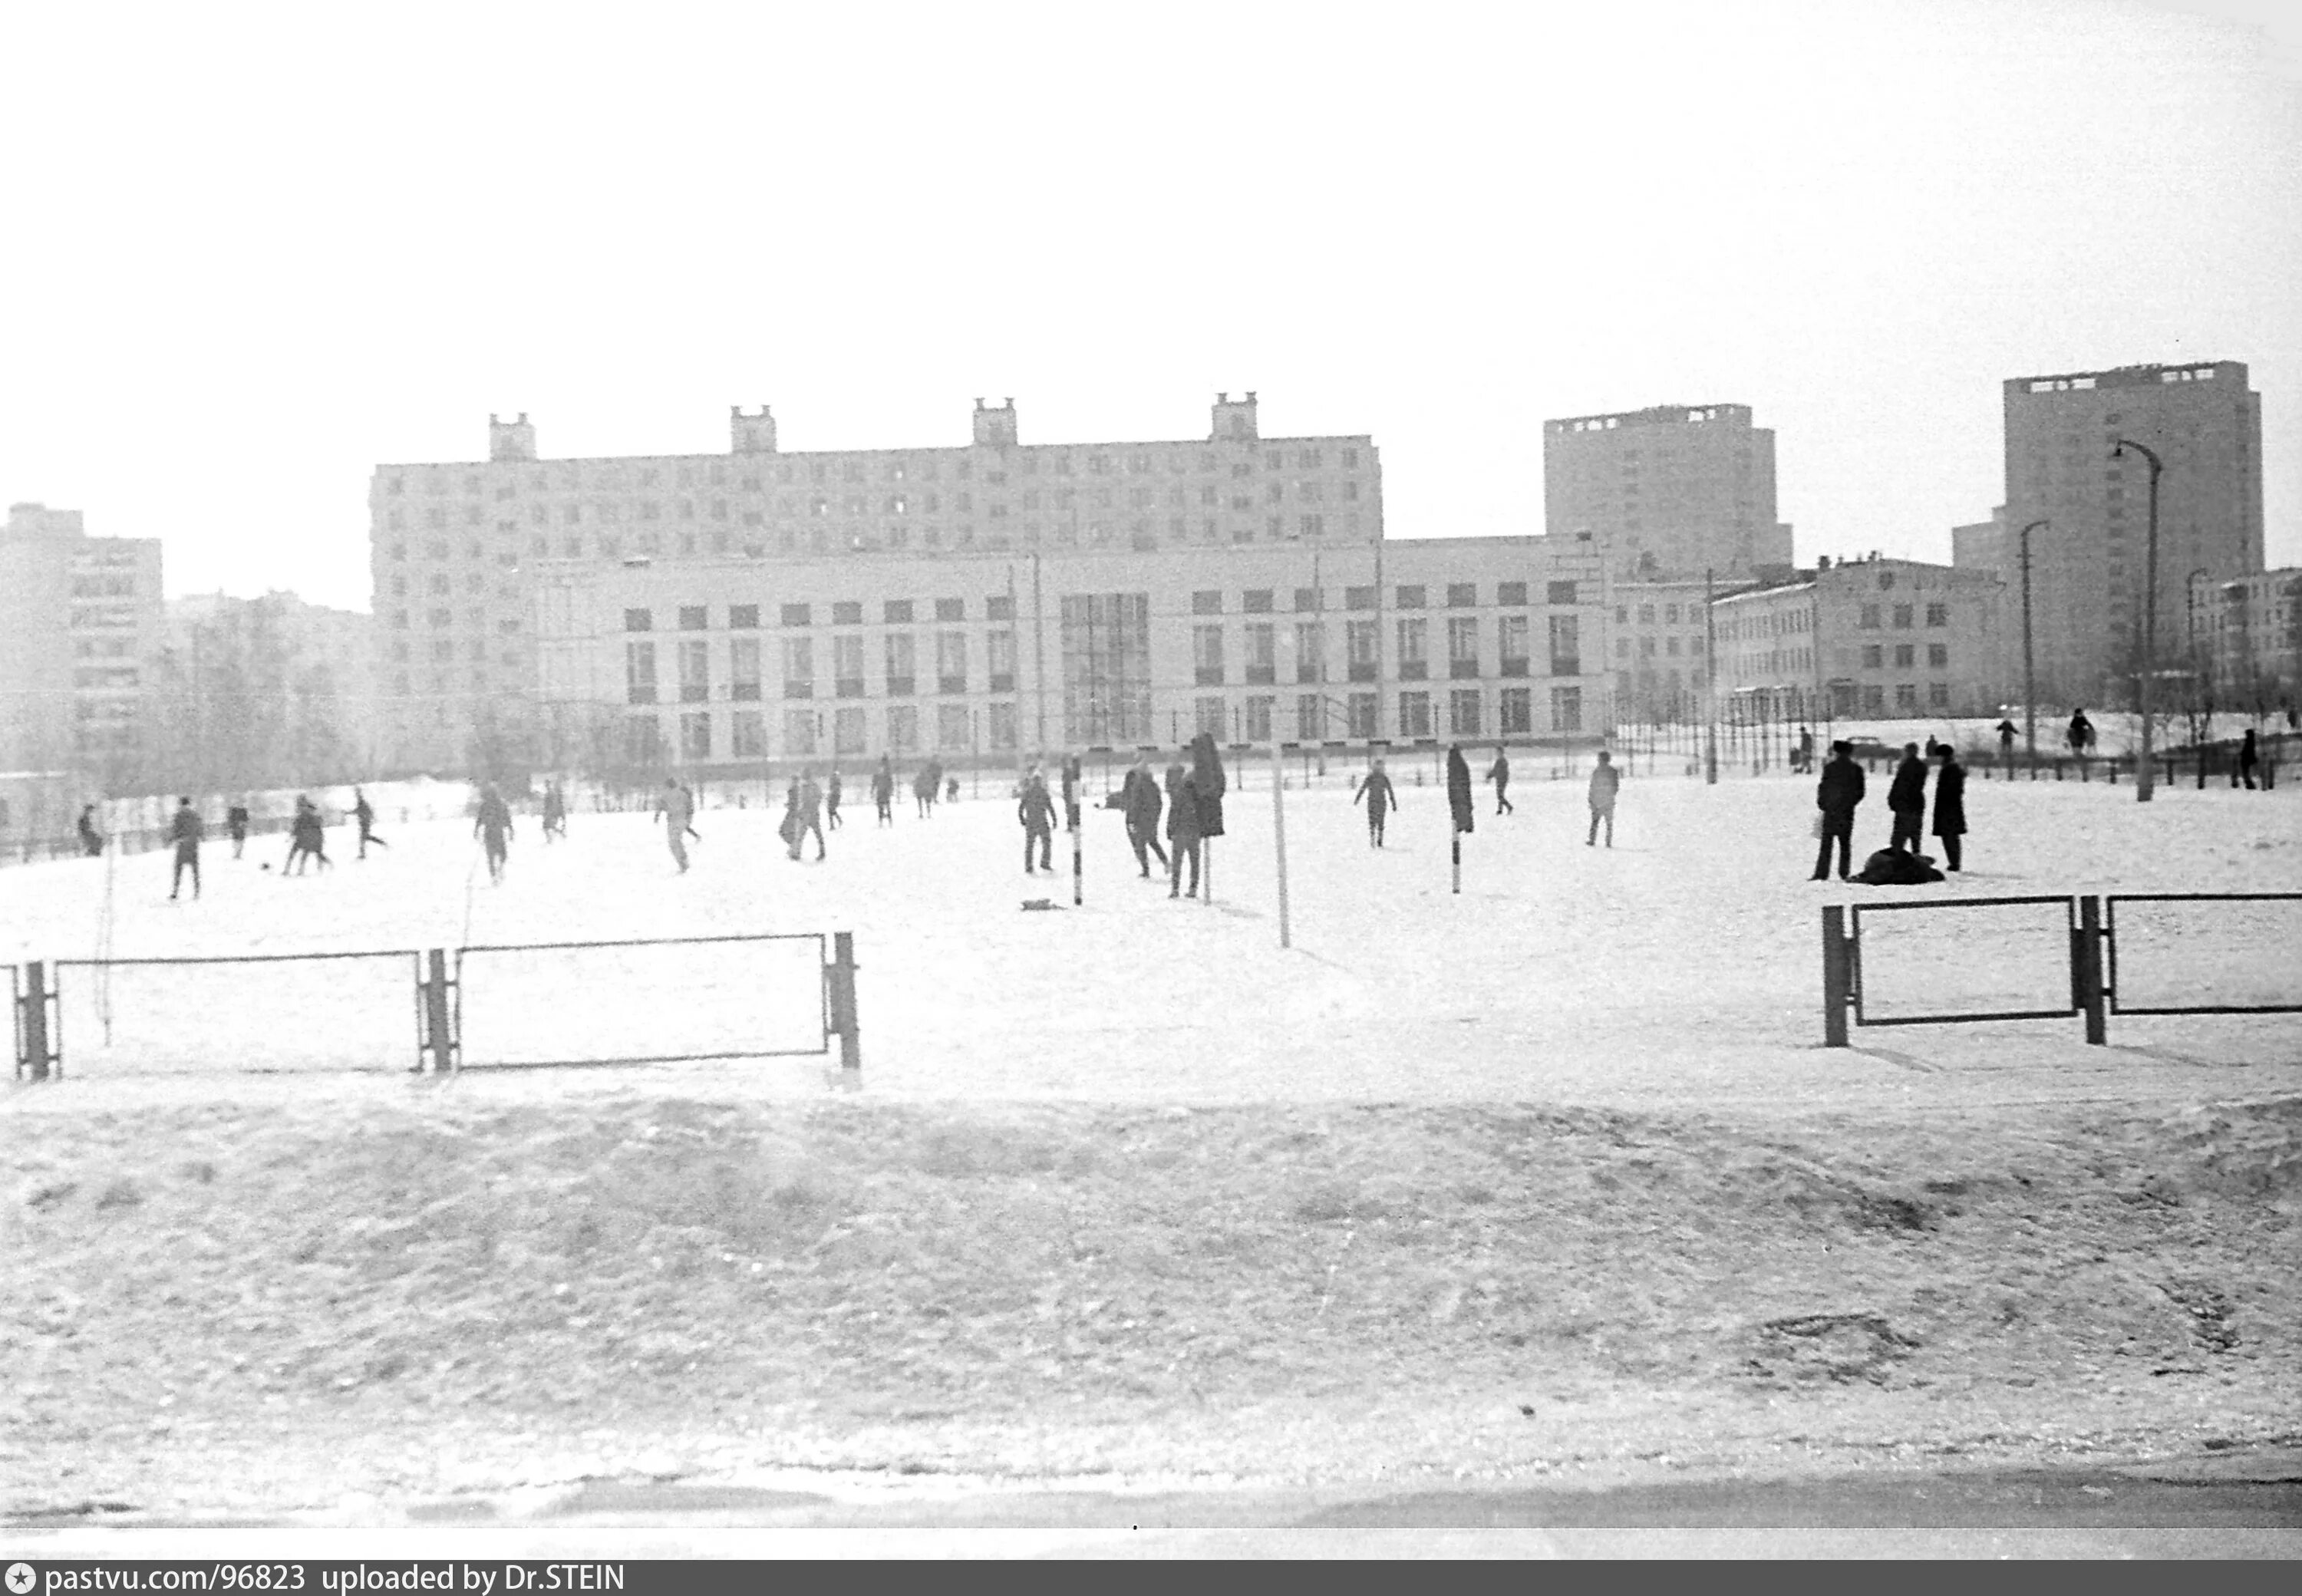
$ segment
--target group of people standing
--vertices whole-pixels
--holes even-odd
[[[1866,796],[1867,778],[1848,742],[1836,741],[1819,777],[1817,791],[1819,850],[1811,880],[1827,880],[1833,844],[1837,850],[1837,877],[1850,879],[1852,841],[1856,810]],[[1928,739],[1928,758],[1936,763],[1932,831],[1942,845],[1946,870],[1956,872],[1962,868],[1962,844],[1967,827],[1963,798],[1967,773],[1950,744]],[[1906,743],[1888,790],[1887,803],[1893,818],[1889,851],[1898,853],[1916,853],[1926,819],[1928,764],[1916,743]]]
[[[1155,856],[1170,882],[1170,897],[1199,896],[1204,842],[1224,834],[1222,806],[1228,779],[1211,734],[1198,734],[1165,771],[1164,782],[1154,773],[1148,754],[1140,756],[1122,782],[1118,802],[1142,878],[1150,878],[1150,860]],[[1026,873],[1032,869],[1032,840],[1039,838],[1039,868],[1046,868],[1047,834],[1053,827],[1054,808],[1036,763],[1026,777],[1018,814],[1026,827]],[[1172,853],[1161,847],[1159,836],[1162,813],[1165,815],[1165,835]],[[1075,760],[1066,769],[1069,784],[1075,786],[1079,776]],[[1184,886],[1185,864],[1189,864],[1189,886]]]

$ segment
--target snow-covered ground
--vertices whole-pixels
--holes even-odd
[[[987,794],[879,827],[853,803],[825,861],[789,862],[762,809],[707,808],[691,874],[679,877],[650,817],[578,811],[562,844],[522,815],[507,881],[491,886],[464,823],[386,823],[390,848],[358,862],[349,831],[331,833],[333,871],[283,880],[284,838],[207,845],[204,897],[169,903],[166,854],[35,865],[0,872],[0,961],[90,959],[108,942],[113,959],[386,950],[578,940],[853,931],[867,1092],[904,1097],[1529,1099],[1822,1108],[2074,1098],[2191,1097],[2302,1086],[2302,1016],[2111,1019],[2112,1048],[2084,1047],[2077,1019],[1855,1031],[1853,1051],[1821,1048],[1819,907],[2079,893],[2302,892],[2302,795],[2178,786],[2139,806],[2129,785],[1971,782],[1967,872],[1939,886],[1894,889],[1812,883],[1811,782],[1781,775],[1705,785],[1673,775],[1626,784],[1614,849],[1586,847],[1582,783],[1523,762],[1514,815],[1496,818],[1488,788],[1452,894],[1444,793],[1407,776],[1385,849],[1373,850],[1340,774],[1284,794],[1292,949],[1281,950],[1268,769],[1249,768],[1212,856],[1212,906],[1138,878],[1115,811],[1086,811],[1084,906],[1071,906],[1070,838],[1056,836],[1056,877],[1024,875],[1013,805]],[[137,1095],[265,1089],[247,1070],[291,1071],[269,1090],[358,1089],[315,1070],[405,1070],[416,1061],[412,958],[154,969],[63,970],[68,1096],[135,1080]],[[770,942],[559,954],[474,954],[460,991],[467,1062],[549,1060],[583,1052],[706,1054],[811,1036],[820,1004],[814,945]],[[1866,1009],[1875,1014],[2055,1007],[2066,995],[2064,911],[2039,905],[1864,917]],[[2121,912],[2120,980],[2130,1003],[2302,1001],[2302,902],[2263,906],[2135,905]],[[820,1092],[821,1060],[764,1059],[665,1067],[714,1091]],[[634,1079],[624,1070],[479,1078],[471,1090],[562,1094]],[[1886,842],[1884,782],[1873,782],[1856,856]]]

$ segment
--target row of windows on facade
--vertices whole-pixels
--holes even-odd
[[[822,713],[804,709],[785,711],[780,746],[770,751],[764,711],[735,710],[727,715],[724,733],[709,710],[683,712],[676,718],[676,747],[682,762],[772,758],[864,757],[881,751],[899,756],[931,752],[921,743],[923,722],[916,707],[893,705],[883,711],[882,740],[874,747],[863,708],[835,710],[827,728]],[[1277,695],[1253,695],[1236,701],[1208,694],[1192,700],[1189,733],[1206,732],[1225,741],[1267,743],[1278,738],[1304,743],[1378,736],[1379,695],[1355,693],[1339,703],[1322,694],[1299,695],[1287,704]],[[1409,738],[1503,736],[1529,735],[1535,731],[1533,690],[1507,687],[1495,694],[1491,718],[1486,694],[1475,689],[1402,692],[1396,696],[1396,736]],[[933,722],[936,752],[1013,752],[1020,737],[1019,705],[1011,701],[989,704],[981,718],[962,706],[941,706]],[[1181,710],[1166,729],[1152,724],[1147,704],[1120,713],[1083,710],[1075,702],[1063,711],[1065,742],[1071,746],[1139,746],[1162,736],[1180,741]],[[626,758],[634,764],[657,764],[666,753],[663,722],[654,715],[633,715],[626,720]],[[1550,732],[1576,733],[1582,730],[1581,688],[1569,685],[1550,689]]]
[[[756,559],[769,550],[765,537],[738,539],[726,529],[715,529],[706,536],[685,531],[668,542],[652,531],[633,534],[628,545],[621,535],[565,538],[557,545],[557,557],[565,559],[655,557],[672,552],[684,556],[742,553]],[[875,529],[866,525],[778,527],[774,537],[778,550],[786,553],[881,546],[902,550],[912,546],[914,528],[908,524],[892,523],[877,530],[878,544],[867,543]],[[1068,547],[1111,546],[1123,532],[1136,547],[1153,547],[1160,530],[1150,517],[1138,517],[1122,526],[1102,519],[1061,521],[1046,529],[1035,520],[1021,527],[1023,542]],[[1260,531],[1268,540],[1325,539],[1331,527],[1323,512],[1296,516],[1292,528],[1283,513],[1264,517]],[[928,549],[974,547],[978,529],[970,523],[951,530],[932,525],[919,529],[919,544]],[[1228,540],[1235,544],[1256,542],[1257,527],[1252,517],[1228,524]],[[1224,542],[1225,524],[1211,516],[1200,521],[1199,540],[1208,542]],[[526,554],[534,559],[555,558],[555,545],[548,536],[531,537]],[[1173,540],[1191,537],[1189,517],[1168,517],[1164,531]],[[1358,511],[1344,515],[1339,528],[1345,540],[1357,540],[1364,529]],[[985,533],[984,543],[995,550],[1011,546],[1007,527],[995,525]],[[441,562],[451,558],[449,545],[442,539],[427,544],[429,559]],[[475,540],[466,546],[466,559],[477,563],[489,558],[487,545]],[[388,560],[405,564],[410,556],[405,542],[386,545]],[[517,567],[520,561],[518,551],[500,548],[493,558],[500,566]],[[744,529],[764,531],[765,518],[757,511],[742,516]],[[499,523],[498,533],[517,531]]]
[[[885,625],[910,625],[921,618],[919,603],[910,600],[881,601],[879,620]],[[1239,593],[1239,614],[1275,613],[1279,589],[1248,589]],[[802,628],[815,624],[816,605],[802,601],[779,606],[778,626]],[[761,605],[729,605],[727,624],[730,630],[753,630],[761,626]],[[828,605],[832,626],[864,625],[863,601],[842,601]],[[1528,605],[1529,584],[1524,581],[1496,584],[1494,604],[1505,608]],[[1190,613],[1200,615],[1226,614],[1223,590],[1194,590]],[[1376,588],[1369,585],[1344,587],[1342,609],[1350,612],[1376,609]],[[681,606],[676,612],[679,630],[709,630],[713,612],[709,606]],[[939,623],[967,620],[967,602],[962,597],[933,600],[933,618]],[[1316,613],[1324,609],[1324,590],[1299,586],[1291,591],[1295,613]],[[1478,584],[1447,584],[1444,601],[1449,609],[1478,606]],[[1578,584],[1568,580],[1547,584],[1545,602],[1553,607],[1573,607],[1577,601]],[[1428,589],[1422,585],[1396,586],[1393,609],[1408,609],[1426,608]],[[1004,594],[987,597],[982,604],[985,620],[1012,621],[1014,599]],[[655,629],[652,608],[628,608],[623,613],[626,632],[646,632]]]
[[[1269,685],[1278,681],[1280,631],[1277,623],[1248,623],[1239,629],[1247,685]],[[920,691],[917,634],[894,632],[882,636],[885,691],[896,697]],[[1484,676],[1479,617],[1456,616],[1446,622],[1449,676],[1460,679]],[[936,635],[935,692],[950,695],[969,693],[969,633],[947,630]],[[1412,617],[1395,621],[1397,649],[1391,674],[1399,680],[1416,680],[1430,673],[1430,622]],[[1193,680],[1197,685],[1222,685],[1228,676],[1226,627],[1217,623],[1192,627]],[[740,700],[761,697],[763,676],[760,639],[735,637],[727,644],[728,697]],[[700,640],[676,644],[680,694],[684,701],[705,701],[712,696],[712,644]],[[1380,665],[1378,621],[1349,621],[1343,634],[1347,680],[1374,680]],[[865,692],[865,637],[855,634],[832,637],[832,675],[838,696],[862,696]],[[816,654],[811,636],[781,639],[782,676],[786,697],[813,697]],[[658,647],[653,642],[633,641],[626,649],[627,701],[639,704],[658,702]],[[1580,617],[1554,614],[1548,617],[1549,675],[1580,675]],[[1497,626],[1500,676],[1532,675],[1529,617],[1504,616]],[[1301,684],[1325,679],[1325,633],[1322,623],[1298,623],[1293,627],[1295,680]],[[985,634],[992,692],[1007,691],[1015,671],[1015,634],[999,629]],[[1113,652],[1148,657],[1138,633],[1105,644]],[[1081,641],[1076,629],[1067,626],[1067,650]]]
[[[731,475],[728,461],[717,460],[676,466],[668,484],[660,466],[633,467],[578,461],[553,462],[540,468],[525,464],[511,471],[464,472],[463,487],[466,496],[481,497],[492,478],[499,500],[518,496],[518,470],[529,470],[532,491],[540,493],[581,491],[587,470],[594,490],[613,491],[629,487],[726,485]],[[1325,449],[1316,447],[1222,452],[1202,446],[1168,447],[1156,455],[1140,450],[1122,456],[1098,450],[1083,456],[1086,475],[1148,475],[1155,470],[1155,459],[1164,455],[1170,475],[1215,475],[1227,469],[1235,479],[1254,475],[1258,451],[1263,470],[1328,470]],[[803,456],[783,458],[775,468],[775,480],[781,483],[832,482],[861,483],[870,479],[870,462],[861,458],[828,459]],[[976,461],[963,451],[940,451],[915,456],[897,455],[878,459],[879,479],[892,483],[937,480],[945,456],[949,453],[955,480],[972,480]],[[1020,449],[1013,459],[1021,475],[1075,475],[1074,458],[1067,449]],[[433,496],[447,495],[453,467],[426,471],[423,480]],[[996,485],[1008,480],[1003,457],[986,460],[983,480]],[[1359,469],[1359,449],[1347,446],[1335,451],[1336,466],[1347,472]],[[768,477],[763,471],[745,471],[737,481],[744,491],[763,491]],[[404,496],[408,478],[404,473],[386,477],[386,493]]]
[[[559,505],[559,523],[565,525],[709,519],[726,523],[737,512],[725,498],[702,504],[684,498],[676,500],[569,500]],[[867,494],[777,498],[771,509],[777,518],[925,515],[941,514],[941,495],[930,492],[887,494],[877,500]],[[1315,479],[1293,483],[1268,482],[1261,491],[1174,486],[1165,491],[1164,503],[1172,508],[1227,507],[1234,510],[1251,510],[1260,504],[1329,502],[1328,483]],[[1080,507],[1119,508],[1118,488],[1086,490],[1022,491],[1015,503],[1025,513]],[[1125,491],[1127,507],[1146,509],[1162,501],[1156,489],[1138,487]],[[1338,484],[1333,502],[1359,502],[1361,482],[1348,478]],[[442,531],[451,524],[448,509],[437,506],[424,512],[424,525]],[[527,519],[532,525],[549,525],[554,521],[550,505],[540,502],[531,505]],[[462,523],[471,527],[488,524],[488,515],[481,505],[466,506]],[[972,514],[972,493],[961,490],[951,494],[954,512]],[[404,531],[409,525],[407,512],[395,507],[386,512],[386,527]],[[996,519],[1010,515],[1009,501],[996,498],[987,500],[986,514]],[[770,510],[763,505],[747,511],[747,524],[759,525]],[[498,530],[516,529],[517,518],[497,517]]]

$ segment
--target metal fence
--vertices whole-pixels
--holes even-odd
[[[2246,1003],[2215,1001],[2128,1002],[2121,972],[2120,905],[2302,903],[2302,893],[2246,893],[2242,894],[2125,894],[2105,896],[2103,937],[2108,953],[2106,987],[2111,1012],[2133,1015],[2222,1014],[2302,1012],[2302,924],[2258,924],[2245,928],[2246,937],[2216,938],[2212,926],[2183,925],[2151,945],[2137,920],[2151,911],[2129,912],[2128,928],[2141,951],[2167,957],[2174,984],[2209,998],[2218,985],[2227,987],[2231,965],[2252,953],[2273,972],[2269,986],[2281,995],[2277,1001]],[[2130,976],[2144,961],[2131,955],[2124,962]]]
[[[166,959],[35,961],[8,968],[16,1078],[40,1081],[63,1076],[69,1014],[74,1058],[97,1053],[106,1064],[140,1071],[336,1071],[387,1069],[447,1073],[465,1067],[464,1026],[473,990],[492,1004],[478,1067],[529,1068],[826,1054],[839,1039],[839,1085],[860,1085],[861,1053],[853,934],[838,932],[458,947],[452,968],[443,948]],[[792,949],[790,957],[732,972],[698,966],[696,951],[710,947],[758,952],[761,944]],[[713,1021],[697,1046],[679,1046],[676,1005],[684,999]],[[576,1045],[520,1051],[497,1040],[505,1030],[551,1036],[555,1029]],[[364,991],[334,971],[360,962],[402,968]],[[324,971],[321,993],[290,991],[290,971]],[[606,956],[618,969],[579,970],[586,954]],[[413,996],[413,1032],[402,1028],[402,992]],[[685,971],[646,967],[664,956],[685,961]]]

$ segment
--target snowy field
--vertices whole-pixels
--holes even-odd
[[[1231,794],[1208,906],[1138,878],[1115,811],[1086,811],[1084,907],[1071,906],[1070,838],[1057,835],[1055,878],[1024,876],[1013,805],[985,794],[880,828],[852,806],[825,861],[788,862],[763,809],[706,808],[692,873],[679,878],[649,816],[576,811],[563,844],[523,814],[506,882],[491,886],[466,826],[449,820],[384,825],[391,847],[358,862],[349,830],[331,832],[332,872],[282,879],[283,838],[206,847],[205,896],[168,903],[166,854],[39,864],[0,872],[0,960],[89,960],[108,942],[113,959],[393,951],[375,960],[62,970],[68,1096],[134,1079],[138,1094],[343,1090],[342,1071],[404,1071],[415,1063],[414,950],[534,942],[854,932],[867,1093],[908,1098],[1536,1100],[1827,1108],[2212,1096],[2302,1087],[2302,1016],[2112,1017],[2112,1047],[2084,1047],[2078,1019],[1855,1030],[1853,1051],[1821,1049],[1819,907],[2081,893],[2302,892],[2302,795],[2176,787],[2143,807],[2127,785],[1971,782],[1967,872],[1939,886],[1894,889],[1811,882],[1811,780],[1636,778],[1625,786],[1614,849],[1585,847],[1582,784],[1522,766],[1515,815],[1496,819],[1488,788],[1452,895],[1443,793],[1407,775],[1386,849],[1373,851],[1341,776],[1285,794],[1292,950],[1281,950],[1268,769]],[[812,1045],[821,1006],[813,941],[469,956],[460,991],[466,1062],[533,1063],[591,1054],[697,1054]],[[1866,1011],[1875,1016],[2054,1008],[2067,998],[2065,911],[2036,905],[1863,917]],[[2263,905],[2132,904],[2120,913],[2119,983],[2133,1004],[2302,999],[2302,903]],[[821,1093],[821,1057],[659,1064],[643,1074],[735,1093]],[[458,1089],[561,1095],[633,1083],[634,1071],[479,1072]],[[1881,780],[1858,824],[1856,859],[1886,840]]]

